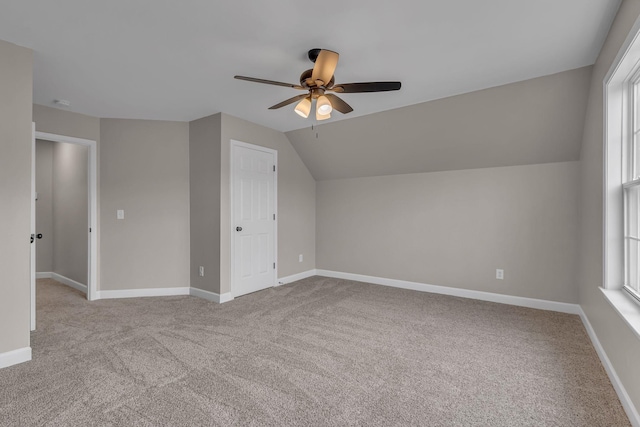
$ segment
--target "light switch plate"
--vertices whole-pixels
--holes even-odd
[[[124,210],[117,210],[117,219],[124,219]]]

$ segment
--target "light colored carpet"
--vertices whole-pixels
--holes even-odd
[[[38,330],[31,336],[34,361],[0,370],[0,424],[4,426],[54,426],[131,425],[142,426],[233,425],[500,426],[625,426],[630,425],[578,316],[529,309],[314,276],[296,283],[252,294],[221,305],[190,297],[144,298],[87,302],[79,292],[47,279],[38,281]]]

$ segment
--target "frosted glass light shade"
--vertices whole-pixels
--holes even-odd
[[[332,110],[332,106],[329,100],[326,96],[322,95],[320,96],[319,96],[316,102],[317,108],[317,114],[322,115],[326,115],[330,114]]]
[[[318,108],[316,111],[316,120],[320,121],[323,120],[329,119],[331,116],[331,114],[329,113],[323,115],[318,112]]]
[[[311,102],[310,97],[305,97],[307,98],[302,99],[296,106],[294,110],[297,114],[306,119],[309,115],[311,110]]]

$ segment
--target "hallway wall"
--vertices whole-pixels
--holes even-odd
[[[53,272],[53,165],[53,142],[41,140],[36,140],[36,190],[37,194],[36,209],[36,233],[43,233],[43,238],[35,241],[36,245],[36,272]]]
[[[87,284],[88,272],[88,167],[87,163],[88,149],[84,146],[40,140],[36,141],[36,190],[39,196],[36,205],[36,232],[43,234],[43,239],[36,240],[36,272],[53,272],[83,284]]]
[[[88,148],[84,146],[55,142],[53,146],[53,172],[52,176],[53,198],[52,214],[53,218],[53,271],[65,277],[86,285],[88,281],[88,155]]]

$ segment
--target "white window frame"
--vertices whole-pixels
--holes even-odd
[[[640,179],[631,179],[630,166],[631,156],[635,154],[629,143],[633,135],[632,128],[633,120],[631,102],[632,83],[640,79],[640,17],[634,25],[622,46],[603,82],[604,128],[604,169],[603,210],[604,222],[603,233],[604,251],[603,285],[601,289],[606,298],[636,334],[640,338],[640,301],[635,299],[625,288],[627,278],[625,269],[627,250],[625,239],[628,226],[626,222],[624,189],[640,185]]]
[[[630,246],[632,241],[640,242],[640,225],[638,219],[640,215],[640,209],[636,199],[635,226],[635,235],[632,237],[631,226],[630,207],[629,200],[631,191],[640,192],[640,163],[637,158],[640,141],[640,124],[637,119],[640,91],[640,57],[635,67],[631,72],[630,77],[623,82],[622,129],[622,146],[623,168],[622,172],[624,232],[624,280],[622,288],[640,304],[640,294],[638,289],[634,289],[631,285],[632,281],[637,283],[640,272],[638,257],[640,248],[636,249],[635,262],[631,259]],[[635,281],[631,278],[635,274]]]

